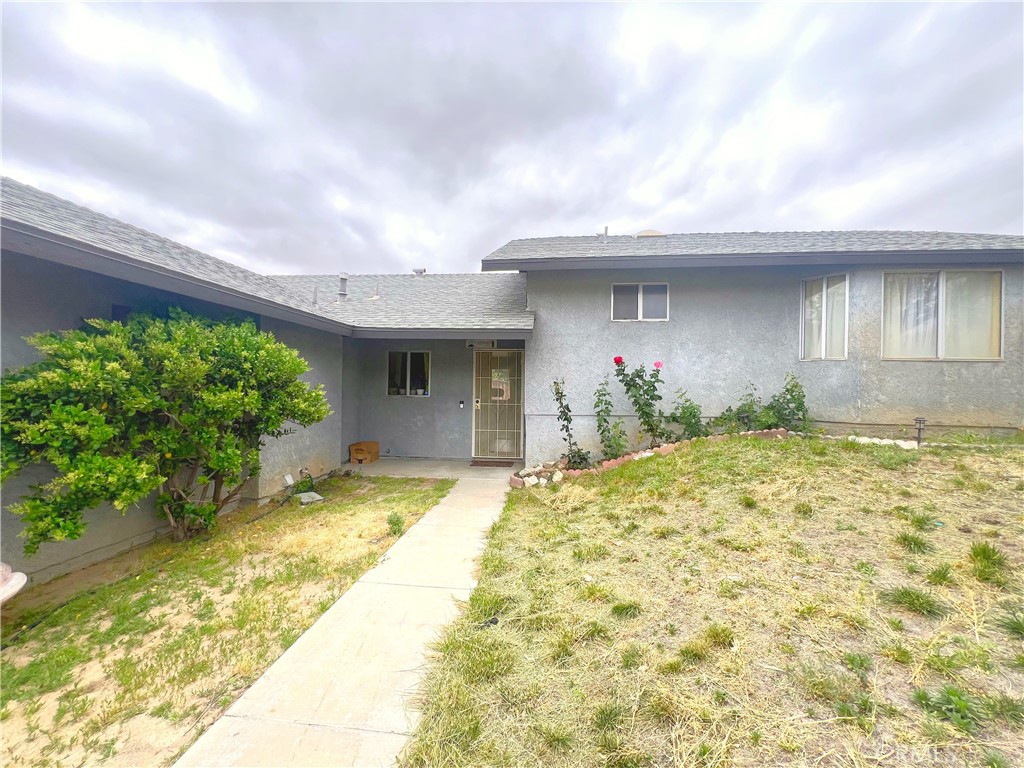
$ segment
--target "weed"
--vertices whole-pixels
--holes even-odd
[[[926,577],[926,581],[930,584],[938,586],[951,584],[954,582],[951,563],[942,563],[931,570]]]
[[[636,618],[641,614],[642,610],[640,604],[635,601],[623,601],[613,605],[611,611],[616,617],[625,619]]]
[[[545,745],[551,750],[557,752],[565,751],[573,745],[574,739],[571,731],[567,728],[546,724],[541,724],[536,727]]]
[[[843,655],[843,663],[846,667],[857,675],[862,681],[866,679],[867,674],[873,664],[870,655],[848,652]]]
[[[755,498],[748,494],[743,494],[740,498],[740,502],[741,506],[751,509],[757,507],[757,502]]]
[[[885,619],[887,624],[892,630],[897,631],[902,631],[906,628],[903,620],[897,617],[888,617]]]
[[[610,554],[609,548],[603,544],[590,544],[574,548],[573,553],[573,557],[580,562],[591,562],[607,558]]]
[[[714,647],[731,648],[734,641],[734,633],[731,627],[722,624],[714,623],[706,627],[704,631],[704,638],[708,644]]]
[[[612,730],[616,727],[623,713],[623,709],[620,705],[613,703],[605,703],[596,708],[593,717],[593,724],[596,729],[601,732]]]
[[[902,607],[910,611],[932,618],[940,617],[948,613],[948,608],[942,602],[932,595],[917,588],[903,586],[881,592],[881,598],[890,604]]]
[[[1002,614],[995,619],[994,624],[1008,633],[1020,639],[1024,639],[1024,604],[1018,604],[1005,606]]]
[[[643,648],[636,644],[630,644],[621,652],[621,661],[623,669],[635,669],[641,666],[644,656]]]
[[[988,541],[977,541],[972,543],[969,557],[972,564],[972,572],[979,581],[990,583],[1002,586],[1007,582],[1004,572],[1007,567],[1007,559],[1005,554]]]
[[[865,561],[859,561],[855,566],[855,570],[867,577],[873,577],[878,572],[874,565]]]
[[[900,641],[896,640],[882,646],[879,651],[882,655],[902,665],[907,665],[911,663],[913,658],[910,650],[905,647]]]
[[[922,537],[916,534],[907,532],[902,532],[896,535],[895,540],[900,545],[909,552],[917,554],[923,554],[931,551],[935,548],[929,542]]]
[[[985,706],[982,700],[967,693],[953,685],[948,685],[933,693],[919,688],[914,691],[912,698],[923,710],[941,719],[949,722],[957,728],[968,733],[974,733],[985,718]]]
[[[706,640],[701,639],[689,641],[681,646],[678,651],[678,658],[685,664],[696,664],[706,659],[710,653],[710,647]]]
[[[668,526],[660,526],[652,529],[652,533],[659,539],[666,539],[672,536],[678,535],[681,532],[676,528]]]
[[[812,505],[806,502],[800,502],[795,505],[793,510],[796,515],[800,517],[809,518],[813,516],[814,512]]]
[[[986,749],[982,754],[982,762],[981,764],[983,768],[1010,768],[1010,763],[1006,757],[1001,753],[991,749]]]
[[[405,519],[400,513],[392,512],[387,519],[388,531],[391,536],[399,536],[405,531]]]
[[[928,513],[920,512],[922,513],[914,513],[908,516],[907,521],[915,528],[920,531],[925,532],[934,530],[940,523],[936,517]]]

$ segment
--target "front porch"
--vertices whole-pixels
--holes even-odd
[[[369,464],[346,464],[341,468],[370,476],[417,477],[432,478],[481,479],[507,480],[510,475],[524,468],[523,461],[514,461],[510,467],[487,467],[471,466],[471,461],[467,459],[439,459],[386,457]]]

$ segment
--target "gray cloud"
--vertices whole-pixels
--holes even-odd
[[[434,271],[476,270],[481,257],[513,237],[656,228],[668,231],[877,228],[1020,232],[1024,229],[1024,12],[1019,4],[742,6],[676,5],[119,4],[78,6],[7,3],[3,23],[3,147],[5,173],[262,272],[403,271],[422,264]]]

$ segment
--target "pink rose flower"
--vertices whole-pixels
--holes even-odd
[[[659,370],[663,367],[663,363],[660,361],[655,361],[653,365],[655,369]]]

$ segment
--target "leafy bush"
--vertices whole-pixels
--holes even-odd
[[[293,493],[296,494],[310,492],[315,492],[315,484],[313,478],[307,475],[301,478],[293,487]]]
[[[615,376],[623,386],[640,422],[641,441],[644,437],[649,438],[652,448],[671,436],[662,424],[662,416],[656,405],[662,398],[659,389],[662,383],[660,376],[662,364],[659,360],[653,364],[652,370],[649,374],[643,366],[639,366],[632,371],[627,371],[625,361],[620,355],[614,358]]]
[[[679,390],[676,396],[673,409],[669,414],[663,416],[666,424],[678,426],[680,430],[673,430],[678,439],[706,436],[709,431],[703,421],[701,407],[688,397],[685,390]]]
[[[609,388],[609,381],[607,375],[598,387],[595,393],[595,416],[603,454],[606,459],[614,459],[626,453],[628,446],[628,440],[624,426],[621,419],[612,420],[612,403]]]
[[[576,442],[572,433],[572,419],[571,410],[564,391],[564,380],[554,380],[551,385],[558,409],[557,418],[567,446],[567,450],[563,455],[567,462],[568,467],[572,469],[583,469],[590,466],[590,452],[582,450]]]
[[[809,421],[805,392],[795,375],[788,373],[782,390],[771,397],[767,404],[763,404],[753,383],[736,407],[729,407],[718,416],[711,419],[709,423],[728,432],[785,428],[792,430],[802,430],[807,428]]]
[[[218,512],[238,495],[247,476],[258,473],[261,438],[287,435],[286,422],[307,426],[322,420],[331,412],[321,387],[312,388],[298,378],[309,369],[297,352],[257,329],[253,322],[215,322],[172,307],[165,318],[136,313],[125,322],[88,320],[82,330],[37,334],[28,341],[44,355],[42,360],[3,377],[0,399],[2,479],[8,479],[30,464],[48,463],[57,474],[10,508],[24,519],[25,553],[35,553],[43,542],[76,539],[85,531],[84,511],[106,502],[123,512],[157,490],[156,502],[179,539],[212,525]]]

